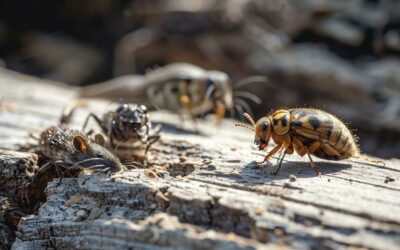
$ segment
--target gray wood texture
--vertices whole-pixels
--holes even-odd
[[[35,141],[29,138],[29,133],[37,133],[46,127],[57,123],[63,107],[76,95],[76,89],[24,76],[0,69],[1,110],[0,115],[0,173],[0,237],[10,239],[9,244],[1,247],[8,248],[13,240],[14,227],[4,219],[9,217],[10,211],[25,211],[17,229],[13,249],[71,248],[78,249],[108,249],[112,248],[159,249],[262,249],[266,248],[327,249],[367,248],[374,249],[400,249],[400,159],[385,160],[385,166],[354,159],[337,162],[314,159],[323,176],[317,177],[309,167],[307,159],[295,155],[286,157],[280,173],[276,176],[271,174],[276,167],[277,158],[273,157],[270,163],[258,166],[253,162],[262,160],[265,152],[257,151],[252,144],[253,136],[250,131],[234,127],[234,121],[225,119],[220,127],[216,127],[213,118],[209,117],[197,123],[198,133],[193,132],[193,123],[189,120],[182,123],[177,115],[159,111],[151,113],[152,120],[163,125],[162,139],[153,146],[148,156],[148,168],[134,169],[111,176],[84,174],[76,178],[64,178],[60,183],[58,179],[49,182],[42,195],[46,196],[45,203],[40,203],[40,198],[25,201],[30,189],[40,193],[40,188],[31,187],[26,191],[11,192],[10,190],[26,185],[39,164],[34,154],[9,151],[18,149],[19,145]],[[107,106],[107,102],[95,101],[91,106],[91,111],[101,113]],[[88,110],[79,110],[73,126],[80,127]],[[29,211],[33,206],[40,206],[36,212]],[[28,164],[15,164],[15,159]],[[21,182],[12,179],[16,176]]]

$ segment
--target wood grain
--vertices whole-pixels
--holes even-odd
[[[260,166],[253,164],[265,157],[265,152],[257,151],[252,144],[253,136],[249,131],[233,127],[233,120],[223,120],[221,127],[216,127],[211,116],[197,123],[198,132],[193,131],[193,123],[189,120],[181,124],[177,115],[159,111],[150,114],[153,121],[163,125],[162,139],[152,147],[145,169],[132,169],[110,177],[86,174],[75,178],[64,178],[60,184],[57,179],[49,183],[45,190],[46,200],[34,214],[26,214],[19,224],[13,249],[69,248],[80,249],[86,248],[107,249],[111,248],[160,249],[254,249],[285,247],[299,249],[323,248],[328,249],[345,249],[352,247],[379,249],[400,249],[400,160],[385,160],[385,167],[356,159],[336,162],[314,159],[323,176],[317,177],[309,167],[307,159],[295,155],[286,157],[280,172],[277,176],[271,174],[276,167],[277,158],[272,158],[271,162]],[[22,144],[33,141],[28,135],[56,123],[64,105],[75,96],[76,90],[1,70],[0,75],[0,84],[2,108],[0,112],[0,148],[15,149]],[[23,171],[13,172],[16,166],[8,163],[13,157],[26,160],[27,182],[39,163],[33,153],[20,153],[9,151],[0,151],[0,194],[3,208],[10,196],[5,190],[17,186],[12,180],[12,174],[23,175]],[[91,105],[91,111],[100,113],[106,108],[107,103],[99,101]],[[73,126],[80,127],[88,110],[79,110]],[[0,229],[5,228],[12,234],[14,230],[0,218]],[[17,89],[11,88],[7,83],[13,81],[22,83]],[[4,109],[6,103],[15,105],[16,109]]]

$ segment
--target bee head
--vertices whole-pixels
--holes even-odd
[[[147,109],[144,105],[128,104],[122,104],[117,108],[113,126],[113,130],[118,132],[116,133],[126,140],[131,137],[133,137],[142,130],[145,125],[147,121]]]
[[[245,113],[244,114],[245,118],[250,122],[253,127],[250,127],[246,125],[240,124],[236,124],[235,126],[239,127],[243,127],[251,130],[255,132],[254,143],[259,146],[259,150],[263,150],[267,147],[271,134],[272,127],[270,121],[267,116],[260,119],[255,123],[254,121],[249,114]]]
[[[268,118],[269,117],[263,117],[256,122],[255,127],[255,136],[254,143],[257,145],[259,145],[259,150],[263,150],[267,147],[271,134],[271,124]]]

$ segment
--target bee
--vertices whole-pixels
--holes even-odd
[[[150,71],[144,76],[125,76],[106,82],[85,87],[81,90],[80,97],[85,98],[93,97],[111,99],[121,99],[128,102],[142,103],[150,107],[153,106],[159,109],[164,109],[172,111],[179,114],[188,114],[193,120],[197,117],[213,111],[218,124],[224,116],[227,110],[232,112],[236,108],[239,112],[245,110],[250,113],[251,109],[244,99],[249,99],[259,104],[261,100],[250,92],[240,91],[233,92],[231,80],[226,73],[219,71],[208,71],[194,65],[186,63],[174,63],[163,67]]]
[[[272,155],[283,149],[283,156],[280,158],[278,167],[274,174],[278,173],[284,158],[287,154],[292,154],[295,152],[301,156],[307,155],[310,161],[310,165],[318,176],[320,172],[315,168],[315,164],[311,155],[324,159],[337,161],[350,158],[350,157],[361,158],[357,140],[343,122],[334,116],[321,110],[304,108],[295,108],[287,110],[278,110],[273,113],[254,122],[249,114],[244,113],[244,117],[250,122],[253,127],[249,127],[242,124],[235,124],[235,126],[247,128],[255,132],[254,143],[262,150],[266,151],[271,137],[276,145],[265,157],[261,163],[268,161]]]
[[[159,140],[161,127],[157,126],[153,131],[150,119],[148,115],[146,106],[130,103],[125,103],[121,104],[117,103],[113,103],[107,112],[106,112],[100,117],[93,113],[88,114],[83,126],[82,131],[84,131],[90,119],[92,119],[98,124],[102,131],[106,136],[106,142],[102,142],[110,149],[117,153],[120,158],[127,159],[134,157],[133,153],[136,154],[143,149],[143,145],[145,145],[144,156],[146,154],[152,144]],[[64,110],[63,114],[60,120],[60,124],[64,125],[68,123],[71,118],[74,111],[79,107],[84,106],[88,106],[87,100],[77,99],[69,104]],[[90,134],[94,131],[89,131],[88,134]]]

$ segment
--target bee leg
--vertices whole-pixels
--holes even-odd
[[[278,169],[272,174],[277,175],[282,165],[283,160],[286,154],[292,154],[294,150],[293,147],[288,147],[288,148],[284,150],[283,155],[280,159],[278,167]]]
[[[308,156],[310,161],[310,165],[314,171],[317,176],[321,175],[320,174],[320,173],[317,169],[314,162],[313,161],[311,157],[311,153],[312,154],[319,149],[322,145],[323,144],[319,141],[316,141],[314,142],[306,148],[306,152]]]
[[[297,153],[298,154],[301,156],[304,156],[306,152],[306,147],[304,145],[300,140],[295,137],[293,137],[292,141],[292,145]]]
[[[315,163],[314,163],[310,154],[307,150],[306,152],[310,161],[310,165],[314,171],[317,176],[319,176],[322,174],[319,172],[320,171],[316,169]]]
[[[268,161],[270,157],[280,150],[282,146],[282,144],[280,144],[278,145],[272,149],[264,159],[262,162],[257,162],[257,164],[261,164]]]
[[[272,174],[277,175],[282,165],[283,160],[286,154],[286,150],[285,150],[282,157],[281,158],[279,162],[279,163],[277,170]]]

